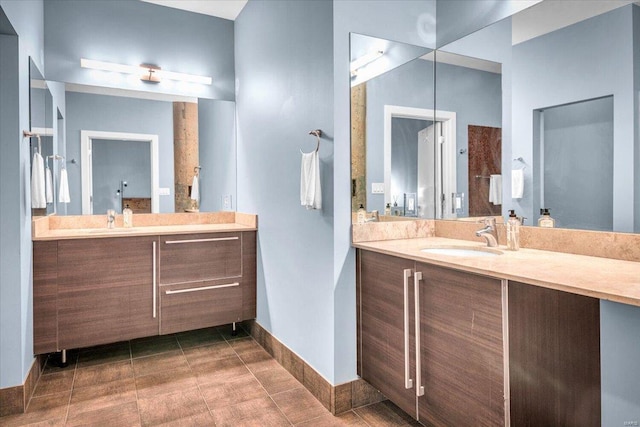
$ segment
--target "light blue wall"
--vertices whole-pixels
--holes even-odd
[[[67,209],[68,214],[75,215],[82,213],[81,192],[81,169],[80,130],[119,132],[151,134],[158,135],[159,186],[172,189],[170,196],[159,196],[159,208],[161,213],[174,212],[173,126],[173,106],[171,102],[73,92],[66,92],[66,149],[67,159],[76,159],[77,163],[68,163],[67,167],[69,183],[70,199]]]
[[[634,186],[638,185],[634,178],[634,112],[635,98],[633,87],[632,4],[515,46],[513,52],[513,122],[512,156],[521,156],[530,164],[535,161],[537,150],[533,143],[533,111],[545,108],[598,97],[614,95],[614,165],[613,206],[615,231],[634,231]],[[534,199],[539,192],[539,177],[532,174],[532,168],[526,168],[524,197],[513,204],[517,212],[529,218],[538,218]],[[572,75],[581,76],[577,79],[571,79]],[[594,52],[599,52],[595,61]]]
[[[640,422],[640,374],[638,369],[640,358],[640,341],[638,337],[640,329],[640,307],[600,300],[601,342],[601,356],[602,426],[623,426],[625,421]]]
[[[543,155],[544,208],[549,208],[556,227],[565,228],[611,231],[613,226],[613,212],[611,208],[613,201],[613,101],[612,96],[544,110]]]
[[[33,362],[32,303],[31,285],[32,257],[29,173],[30,168],[29,145],[27,141],[23,141],[21,131],[29,128],[29,55],[43,72],[43,2],[39,0],[8,1],[0,0],[0,6],[20,38],[1,38],[0,79],[0,163],[0,321],[0,388],[22,385]]]
[[[634,135],[635,141],[635,176],[634,178],[637,183],[640,179],[640,5],[633,7],[633,43],[634,65],[634,84],[635,106],[635,131]],[[635,224],[634,231],[640,234],[640,184],[635,186]]]
[[[237,199],[236,186],[237,167],[236,144],[236,107],[234,102],[217,100],[198,99],[198,108],[199,160],[203,168],[200,172],[200,211],[218,211],[223,209],[222,196],[231,195],[231,210],[236,210]]]
[[[305,360],[329,381],[334,381],[333,310],[333,189],[332,56],[331,43],[332,9],[330,1],[250,1],[235,22],[238,132],[238,211],[257,213],[259,218],[258,257],[258,322]],[[319,150],[323,196],[322,210],[307,210],[300,205],[300,150],[309,151],[316,143],[307,132],[318,128],[325,132]]]
[[[235,100],[235,92],[233,21],[156,5],[136,0],[94,0],[90,1],[72,0],[46,0],[45,5],[45,41],[47,73],[46,78],[50,80],[101,86],[106,86],[218,99]],[[213,78],[213,85],[181,85],[167,81],[156,84],[148,84],[135,78],[129,79],[112,80],[113,73],[106,75],[100,72],[80,68],[80,58],[127,64],[151,63],[170,71],[209,76]]]
[[[113,140],[94,140],[92,146],[93,170],[93,214],[106,214],[108,209],[113,209],[120,214],[125,206],[121,206],[120,198],[117,194],[121,181],[127,181],[127,186],[124,190],[124,198],[151,198],[151,174],[150,141],[138,141],[132,142]]]
[[[66,117],[65,92],[65,84],[58,82],[46,81],[53,98],[53,107],[54,113],[53,120],[54,152],[59,155],[65,157],[64,162],[60,161],[56,161],[53,165],[53,173],[56,178],[54,181],[54,187],[59,189],[59,171],[63,166],[67,167],[69,159],[66,158],[66,129],[64,117]],[[56,202],[56,213],[59,215],[65,215],[67,211],[67,204],[58,202],[57,194],[54,198]],[[58,116],[58,111],[62,115],[62,120]]]
[[[333,266],[334,361],[335,367],[334,384],[356,379],[356,325],[355,302],[355,252],[351,246],[351,213],[350,108],[349,39],[350,31],[431,48],[435,47],[435,0],[399,1],[388,2],[374,1],[342,0],[333,2],[333,87],[334,93],[333,120],[335,133],[333,144],[334,189]]]
[[[480,1],[476,0],[437,0],[437,48],[442,47],[449,43],[453,42],[496,22],[508,17],[538,2],[536,1],[526,1],[484,0]]]

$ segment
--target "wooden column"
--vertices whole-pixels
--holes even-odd
[[[199,209],[198,203],[190,199],[190,192],[194,174],[194,168],[199,166],[198,121],[198,105],[195,103],[179,102],[173,102],[173,109],[174,137],[174,178],[175,212],[183,212],[187,209]]]
[[[366,84],[361,84],[351,89],[351,150],[352,190],[352,211],[357,211],[361,203],[366,208],[367,197],[366,188]]]

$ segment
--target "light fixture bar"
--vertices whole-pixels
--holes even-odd
[[[129,65],[100,61],[81,58],[81,67],[84,68],[92,69],[144,76],[153,75],[154,78],[159,79],[165,78],[167,79],[185,82],[212,85],[212,78],[207,76],[203,76],[184,73],[180,73],[162,70],[156,66],[146,64],[138,65]],[[156,82],[160,81],[152,80],[147,79],[145,80]]]
[[[385,52],[381,50],[376,50],[378,51],[373,51],[366,54],[361,57],[354,60],[350,63],[350,70],[352,74],[356,74],[357,70],[380,58]]]

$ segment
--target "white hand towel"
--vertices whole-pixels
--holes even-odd
[[[45,181],[44,161],[40,153],[36,152],[34,155],[32,163],[31,180],[31,198],[32,208],[37,209],[46,208]]]
[[[512,198],[518,199],[523,197],[524,185],[524,169],[513,169],[512,172]]]
[[[198,201],[199,199],[199,180],[197,175],[194,175],[192,183],[191,194],[190,198],[193,200]]]
[[[45,177],[45,184],[46,202],[48,203],[52,203],[53,201],[53,186],[52,173],[50,168],[46,166]]]
[[[489,201],[495,205],[502,205],[502,176],[499,174],[494,174],[490,175],[489,190]]]
[[[60,173],[60,185],[58,203],[70,203],[70,197],[69,192],[67,172],[65,168],[63,168]]]
[[[322,205],[319,159],[318,152],[316,151],[309,153],[302,153],[301,170],[301,182],[300,193],[301,205],[306,207],[308,209],[321,209]]]

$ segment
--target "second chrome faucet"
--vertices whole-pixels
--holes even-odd
[[[498,238],[496,226],[496,219],[493,217],[486,217],[478,222],[484,224],[484,227],[476,231],[476,236],[483,237],[486,241],[488,247],[498,247]]]

